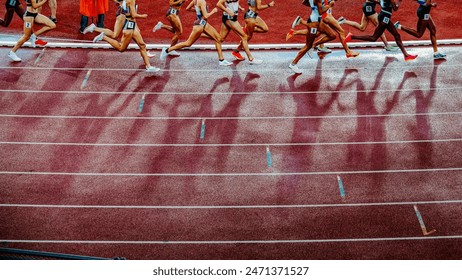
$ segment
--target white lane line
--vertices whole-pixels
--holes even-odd
[[[347,174],[351,175],[358,174],[378,174],[401,173],[418,173],[462,171],[462,167],[460,168],[445,168],[423,169],[390,170],[374,170],[352,171],[322,171],[308,172],[270,173],[106,173],[84,172],[38,172],[34,171],[30,172],[24,171],[0,171],[0,175],[19,175],[42,176],[72,176],[117,177],[246,177],[253,176],[266,177],[289,176],[301,176],[324,175],[338,175]]]
[[[370,207],[393,206],[423,205],[444,204],[462,204],[462,200],[444,200],[440,201],[433,201],[389,202],[354,203],[328,204],[309,204],[287,205],[74,205],[40,204],[0,204],[0,207],[34,208],[50,208],[91,209],[178,209],[184,209],[188,210],[195,209],[265,209],[296,208],[325,208],[348,207]]]
[[[398,92],[421,91],[423,90],[420,88],[407,88],[403,89],[387,89],[345,90],[330,90],[308,91],[287,91],[283,92],[277,91],[251,92],[212,92],[214,93],[206,92],[170,92],[166,91],[160,92],[129,92],[107,91],[101,91],[97,92],[93,91],[63,90],[64,91],[52,90],[38,90],[10,89],[1,89],[0,93],[20,93],[43,94],[47,93],[54,94],[83,94],[88,95],[88,93],[103,95],[137,95],[141,94],[152,95],[170,95],[174,96],[179,95],[199,95],[197,96],[206,95],[271,95],[273,96],[277,94],[284,95],[311,94],[355,94],[362,93],[385,92],[391,92],[393,93]],[[444,94],[461,94],[462,87],[436,87],[434,88],[425,88],[424,91],[444,91]]]
[[[301,146],[320,146],[355,145],[384,145],[407,144],[432,143],[439,143],[462,142],[462,138],[455,139],[442,139],[420,140],[406,140],[367,142],[327,142],[305,143],[235,143],[223,144],[203,143],[205,144],[198,143],[170,144],[148,143],[81,143],[59,142],[26,142],[0,141],[0,145],[24,145],[63,146],[78,146],[101,147],[255,147],[268,146],[268,145],[280,147]]]
[[[407,117],[430,116],[458,116],[462,115],[462,111],[458,112],[439,112],[417,113],[406,113],[363,115],[337,115],[315,116],[317,115],[309,116],[253,116],[219,117],[186,117],[178,116],[180,117],[157,116],[148,117],[138,116],[81,116],[77,115],[73,116],[59,115],[30,115],[8,114],[0,114],[0,118],[32,118],[55,119],[84,119],[99,120],[97,119],[106,120],[108,119],[113,120],[202,120],[206,119],[209,120],[264,120],[309,119],[333,119],[356,118],[381,118],[385,117],[389,118],[396,117]]]
[[[22,240],[2,239],[0,242],[13,243],[34,243],[57,244],[122,244],[135,245],[139,244],[143,245],[147,244],[160,245],[186,245],[201,244],[205,245],[240,244],[274,244],[283,243],[281,244],[290,243],[338,243],[361,242],[374,242],[397,241],[410,241],[433,240],[439,240],[462,239],[462,235],[453,235],[451,236],[423,236],[415,237],[411,236],[407,237],[370,238],[355,238],[333,239],[316,239],[294,240],[186,240],[182,241],[178,240],[145,240],[147,241],[137,240],[130,241],[128,240]]]

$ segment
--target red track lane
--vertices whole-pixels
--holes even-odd
[[[411,53],[419,53],[419,60],[405,64],[400,53],[386,54],[381,49],[363,50],[359,59],[345,60],[343,52],[337,51],[321,60],[304,59],[300,65],[306,73],[295,77],[287,67],[295,51],[256,52],[267,64],[258,67],[239,62],[230,68],[218,67],[215,52],[183,52],[182,58],[168,59],[164,66],[155,58],[152,63],[165,70],[155,74],[142,73],[137,52],[123,53],[77,50],[46,50],[40,62],[33,63],[41,50],[25,49],[20,51],[25,63],[18,65],[0,59],[0,119],[0,186],[0,210],[0,240],[23,240],[27,242],[10,243],[11,247],[108,257],[121,256],[134,259],[198,258],[281,259],[456,259],[461,257],[461,178],[461,82],[456,70],[460,68],[459,47],[447,47],[448,61],[433,63],[430,48],[411,48]],[[26,240],[155,241],[159,244],[49,244]],[[191,147],[81,146],[77,143],[102,144],[195,144]],[[428,230],[437,229],[436,234],[424,238],[413,207],[417,203]],[[248,206],[244,208],[132,208],[142,206]],[[219,176],[148,176],[155,173],[215,173]],[[232,241],[228,244],[167,244],[165,241]],[[63,208],[67,205],[124,206],[128,208]],[[142,114],[137,113],[141,93],[148,93]],[[34,172],[89,172],[83,176],[39,173]],[[343,179],[346,199],[341,199],[336,175]],[[207,118],[205,140],[199,140],[202,118]],[[267,167],[266,144],[270,145],[273,167]],[[289,242],[283,243],[236,244],[253,240]],[[262,176],[224,176],[223,173],[257,173]],[[255,205],[300,205],[289,208],[262,208]],[[19,207],[24,204],[54,205],[59,207]],[[89,69],[93,69],[85,88],[81,84]],[[32,142],[73,143],[77,145],[48,145]],[[305,146],[285,146],[275,143],[309,143]],[[353,174],[358,170],[378,170],[383,172]],[[277,175],[285,172],[301,172],[305,175]],[[234,146],[209,146],[205,144],[238,144]],[[6,55],[7,49],[0,49],[0,55]],[[359,144],[343,142],[381,142]],[[305,172],[327,172],[323,174],[310,174]],[[424,140],[428,142],[399,142]]]

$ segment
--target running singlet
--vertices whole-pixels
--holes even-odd
[[[302,2],[304,3],[303,4],[310,7],[312,11],[310,16],[308,20],[308,22],[319,22],[321,21],[321,17],[319,13],[318,7],[315,5],[314,0],[306,0]]]
[[[238,12],[239,7],[238,0],[226,0],[225,5],[225,7],[229,9],[235,13],[236,15]],[[223,12],[224,15],[229,15],[225,12]]]
[[[430,16],[430,14],[431,6],[427,6],[425,0],[417,0],[417,2],[419,5],[419,7],[417,11],[417,15],[419,19],[428,20],[429,20]]]
[[[14,8],[19,5],[20,5],[19,0],[7,0],[5,4],[6,7],[9,8]]]
[[[194,25],[198,25],[205,26],[207,23],[206,19],[203,18],[203,15],[201,10],[199,6],[196,5],[195,8],[196,14],[196,18],[197,18],[194,23]]]
[[[390,0],[380,0],[381,9],[383,9],[380,11],[386,13],[390,15],[392,14],[393,7],[392,4]]]

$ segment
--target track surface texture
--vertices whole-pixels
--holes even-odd
[[[234,62],[230,67],[219,66],[215,51],[181,51],[182,56],[161,61],[156,57],[150,61],[162,71],[146,74],[137,50],[120,53],[108,50],[22,48],[18,53],[24,62],[14,63],[7,58],[8,48],[0,48],[0,239],[7,247],[111,258],[117,256],[129,259],[462,259],[462,106],[460,70],[462,63],[461,46],[441,46],[449,58],[445,61],[434,61],[431,47],[409,47],[408,52],[420,55],[416,61],[404,62],[401,52],[391,53],[379,48],[361,48],[359,58],[347,59],[343,50],[335,49],[331,55],[301,59],[302,75],[294,75],[288,67],[297,50],[255,51],[254,56],[265,60],[261,66],[233,60],[230,53],[225,51],[225,58]],[[440,30],[452,28],[441,23]],[[143,7],[148,1],[139,1]]]

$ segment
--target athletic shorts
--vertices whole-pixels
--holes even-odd
[[[124,25],[123,30],[134,30],[136,26],[136,22],[134,21],[129,20],[125,20],[125,21]]]
[[[7,0],[5,3],[6,8],[8,9],[15,8],[20,5],[20,4],[19,0]]]
[[[383,12],[380,12],[378,16],[378,20],[379,24],[382,23],[389,24],[391,21],[391,14],[387,13],[386,13],[382,11]]]
[[[203,26],[205,27],[207,23],[208,22],[204,19],[197,19],[194,21],[194,25],[196,26],[198,25]]]
[[[175,9],[172,7],[170,7],[166,14],[166,18],[167,17],[170,15],[177,15],[179,14],[179,10]]]
[[[252,18],[256,19],[258,17],[258,13],[255,12],[249,9],[248,9],[244,16],[244,19]]]
[[[430,12],[431,8],[426,6],[419,6],[419,8],[417,10],[417,15],[419,19],[425,20],[429,20],[430,16]]]
[[[227,24],[225,23],[229,20],[235,22],[237,21],[238,17],[238,15],[236,14],[233,16],[231,16],[227,14],[223,14],[222,16],[222,20],[223,24]]]
[[[366,17],[368,17],[372,15],[376,14],[375,7],[376,7],[376,3],[366,2],[363,5],[363,12]]]

